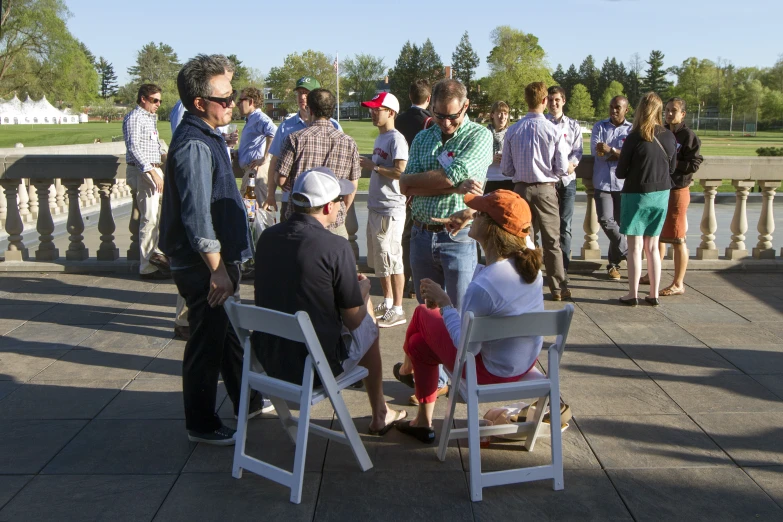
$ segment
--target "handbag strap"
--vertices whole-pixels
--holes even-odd
[[[661,143],[658,139],[657,136],[654,136],[654,140],[658,145],[663,152],[667,159],[667,163],[669,163],[671,161],[671,157],[670,157],[665,149]]]

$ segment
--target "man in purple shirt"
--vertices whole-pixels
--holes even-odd
[[[513,178],[515,189],[530,205],[535,229],[541,233],[545,267],[553,300],[560,301],[571,297],[571,292],[568,288],[560,245],[560,216],[556,186],[564,176],[568,176],[569,148],[562,141],[562,135],[556,126],[545,118],[544,113],[548,99],[547,86],[542,82],[534,82],[525,87],[525,97],[529,110],[526,116],[507,130],[500,167],[504,176]]]

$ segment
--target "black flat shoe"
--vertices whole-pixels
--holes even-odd
[[[403,364],[402,362],[399,362],[394,365],[393,370],[393,374],[396,379],[411,388],[414,388],[415,386],[413,374],[409,374],[405,375],[400,374],[400,370]]]
[[[657,298],[647,296],[644,298],[646,302],[652,306],[656,306],[656,307],[660,305],[660,300]]]
[[[395,426],[400,432],[413,437],[424,443],[429,444],[434,443],[435,439],[435,430],[431,427],[415,427],[410,425],[410,421],[400,421],[395,424]]]
[[[621,297],[619,300],[620,303],[627,306],[636,307],[638,303],[638,298],[633,298],[625,299]]]

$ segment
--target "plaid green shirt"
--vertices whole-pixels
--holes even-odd
[[[467,179],[473,179],[483,183],[486,177],[487,170],[492,162],[493,144],[492,133],[483,126],[468,120],[466,116],[462,124],[447,142],[443,145],[440,127],[436,125],[418,133],[411,145],[407,166],[404,175],[442,169],[447,177],[456,186]],[[436,224],[431,218],[446,218],[455,212],[466,209],[461,193],[436,196],[414,196],[412,206],[412,217],[422,223]],[[445,151],[453,154],[453,162],[445,169],[437,158]]]

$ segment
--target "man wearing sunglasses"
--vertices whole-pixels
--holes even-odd
[[[139,212],[139,227],[138,238],[140,253],[140,278],[146,280],[166,279],[170,277],[169,262],[158,248],[160,200],[163,189],[163,171],[161,170],[163,150],[159,140],[156,113],[161,103],[161,88],[154,84],[142,84],[137,95],[137,107],[124,118],[123,131],[126,148],[126,180],[133,190]]]
[[[435,84],[432,91],[432,112],[434,125],[418,133],[411,146],[408,163],[400,181],[401,191],[407,196],[413,196],[411,213],[413,222],[410,247],[410,261],[417,300],[423,304],[419,282],[427,277],[444,287],[455,308],[459,307],[477,264],[477,249],[475,241],[468,236],[468,228],[463,228],[453,235],[443,226],[452,214],[468,210],[463,200],[463,195],[470,192],[481,194],[487,170],[492,161],[493,139],[489,129],[469,120],[466,114],[469,106],[466,87],[454,79],[444,79]],[[408,358],[394,374],[407,375],[413,371]],[[446,393],[445,379],[442,373],[439,384],[439,396]]]
[[[236,97],[221,60],[213,56],[199,55],[186,63],[178,74],[177,83],[180,98],[187,110],[172,140],[168,162],[168,175],[165,182],[160,245],[170,258],[173,278],[179,292],[187,302],[190,333],[183,360],[183,395],[189,440],[217,445],[232,445],[235,430],[225,426],[215,412],[218,375],[221,374],[236,415],[239,404],[243,351],[222,305],[238,290],[241,264],[251,258],[250,239],[245,210],[225,147],[225,139],[216,129],[230,122]],[[261,410],[258,404],[250,403],[251,412]],[[257,395],[252,401],[261,401]]]

